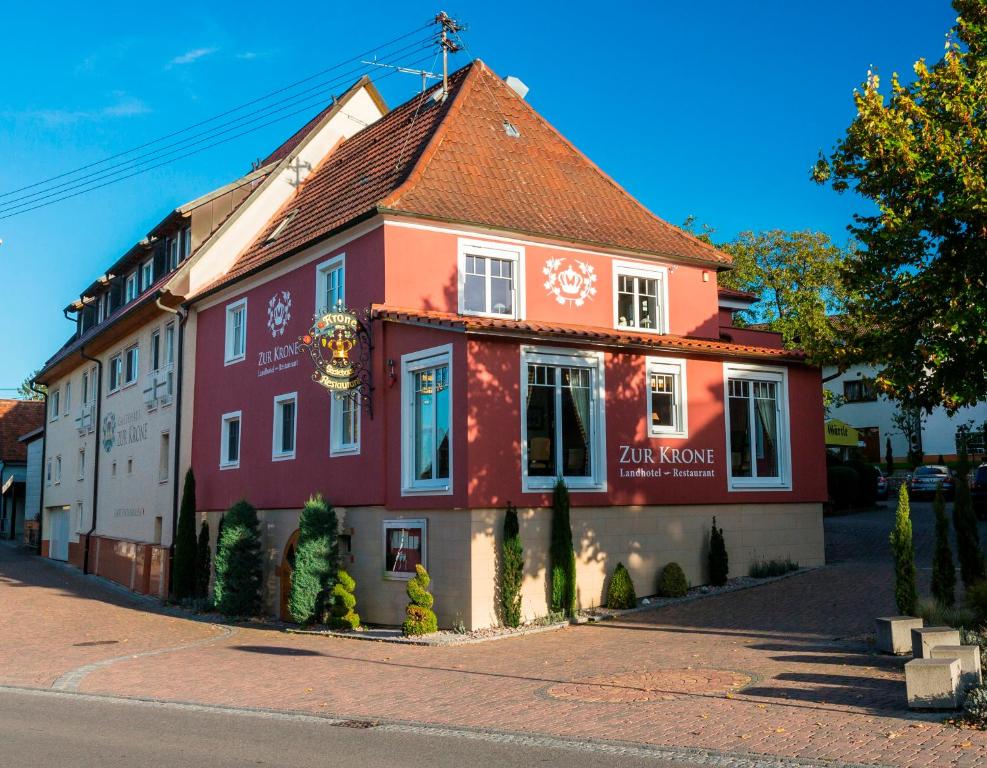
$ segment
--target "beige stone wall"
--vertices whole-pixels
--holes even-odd
[[[752,560],[790,557],[804,567],[824,564],[823,528],[821,504],[801,504],[572,508],[573,537],[577,553],[577,587],[580,606],[586,608],[603,603],[607,580],[619,560],[627,566],[639,596],[654,594],[658,570],[671,560],[680,563],[692,585],[705,583],[707,543],[713,514],[724,531],[733,576],[746,575]],[[357,583],[357,609],[365,623],[400,624],[407,601],[404,581],[384,578],[383,521],[393,519],[427,519],[427,561],[440,626],[450,627],[460,620],[470,629],[498,624],[496,581],[504,510],[453,510],[393,513],[379,507],[338,509],[342,533],[351,534],[352,552],[343,560]],[[522,608],[527,621],[547,614],[547,577],[551,514],[549,509],[519,509],[525,563]],[[299,510],[259,511],[264,545],[264,608],[268,614],[278,616],[281,591],[279,571],[285,549],[298,524]],[[211,533],[215,536],[220,513],[209,513]]]

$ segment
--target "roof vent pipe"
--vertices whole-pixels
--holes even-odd
[[[512,75],[510,75],[505,78],[505,84],[517,93],[521,99],[525,99],[527,94],[529,91],[529,87],[522,81],[518,78]]]

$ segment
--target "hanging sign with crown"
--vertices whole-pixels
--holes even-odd
[[[301,348],[307,350],[315,367],[312,379],[341,399],[359,397],[365,408],[371,409],[370,396],[372,388],[370,378],[371,337],[368,323],[363,322],[356,312],[347,310],[341,304],[334,309],[316,316],[310,329],[299,340]]]

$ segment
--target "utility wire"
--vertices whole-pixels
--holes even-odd
[[[261,120],[305,102],[306,108],[322,102],[327,91],[331,92],[338,85],[351,82],[355,74],[365,74],[370,70],[364,65],[340,75],[335,79],[323,82],[290,97],[241,116],[231,121],[164,146],[104,169],[98,172],[60,183],[0,204],[0,214],[7,213],[101,180],[115,176],[162,158],[179,154],[187,149]],[[423,42],[416,43],[417,49],[404,54],[409,55],[431,48]]]
[[[49,206],[54,204],[116,183],[141,174],[162,166],[194,155],[216,146],[223,144],[293,116],[309,110],[310,106],[278,117],[272,120],[216,142],[199,148],[178,157],[136,170],[129,174],[77,191],[68,193],[55,199],[44,202],[22,210],[7,212],[0,216],[0,221],[17,215]],[[411,66],[422,63],[428,60],[428,55],[407,64]],[[378,78],[378,82],[398,72],[396,69]]]
[[[0,194],[0,198],[7,197],[15,194],[88,169],[127,155],[174,137],[222,118],[296,87],[337,69],[353,61],[361,59],[414,35],[431,26],[433,22],[431,20],[425,24],[395,38],[388,42],[370,49],[302,79],[208,118],[150,141],[72,170]]]

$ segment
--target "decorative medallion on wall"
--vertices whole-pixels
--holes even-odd
[[[372,347],[368,312],[365,322],[355,313],[341,306],[336,309],[316,316],[309,331],[299,339],[301,348],[307,350],[315,367],[312,380],[331,391],[337,399],[358,398],[373,417],[371,399],[372,387],[370,366]]]
[[[292,303],[290,291],[279,291],[274,294],[269,301],[267,310],[268,318],[268,326],[274,338],[284,334],[287,325],[291,318],[290,312]]]
[[[114,445],[116,430],[116,417],[113,411],[103,417],[102,422],[101,443],[105,452],[110,452]]]
[[[550,295],[554,296],[556,301],[563,305],[570,303],[577,307],[581,307],[588,300],[592,299],[597,293],[596,285],[597,276],[593,267],[583,261],[562,257],[546,260],[542,273],[547,277],[544,286]]]

